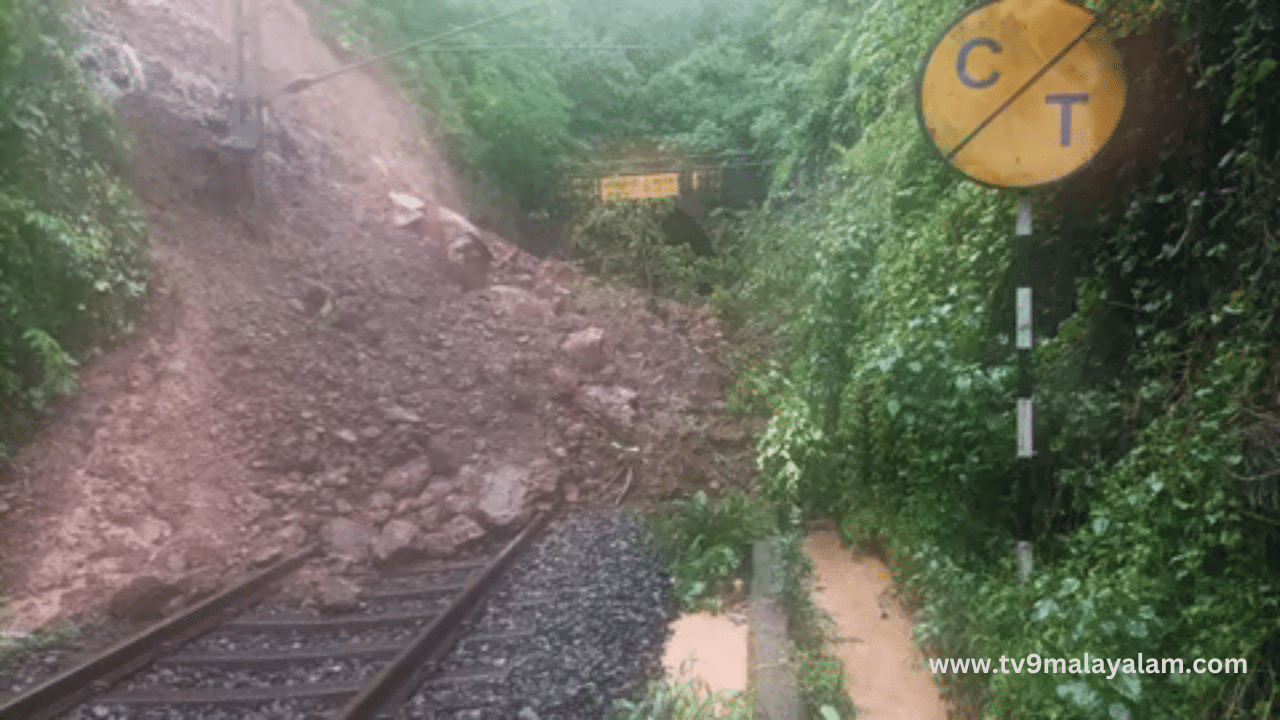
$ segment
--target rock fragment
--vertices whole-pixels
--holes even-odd
[[[276,533],[276,537],[283,546],[292,550],[300,549],[307,539],[307,530],[299,524],[295,522],[287,525]]]
[[[585,372],[595,372],[604,367],[606,360],[603,344],[604,336],[604,331],[596,326],[571,333],[561,345],[561,350],[577,368]]]
[[[440,558],[448,557],[453,555],[465,546],[484,537],[485,533],[484,529],[473,520],[463,515],[458,515],[448,522],[440,530],[423,535],[418,542],[420,548],[431,557]]]
[[[488,285],[488,275],[494,259],[492,251],[478,236],[469,233],[450,240],[446,248],[446,273],[465,291],[477,290]]]
[[[407,227],[424,220],[425,216],[424,210],[425,204],[422,200],[414,196],[397,192],[390,192],[389,197],[393,204],[392,219],[392,224],[399,228]]]
[[[426,213],[425,228],[426,234],[438,241],[448,243],[464,235],[480,236],[481,231],[465,217],[459,213],[442,205],[437,204]]]
[[[182,589],[174,583],[165,581],[153,576],[140,576],[130,582],[114,594],[108,604],[108,613],[113,617],[121,620],[137,622],[161,619],[166,606],[173,600],[183,594]]]
[[[399,405],[392,404],[384,407],[382,411],[383,416],[386,421],[394,423],[411,424],[421,423],[423,421],[420,415]]]
[[[337,614],[355,611],[359,608],[359,598],[360,588],[353,582],[344,578],[331,575],[326,575],[317,582],[314,597],[319,610],[326,613]]]
[[[252,554],[249,560],[251,568],[263,568],[276,562],[283,558],[285,553],[283,549],[279,547],[268,547],[256,551]]]
[[[531,485],[532,475],[528,469],[513,465],[505,465],[484,475],[481,484],[476,504],[476,510],[482,522],[494,528],[506,528],[524,519],[528,513],[528,503],[533,493]]]
[[[554,307],[552,303],[537,296],[524,289],[507,285],[494,285],[488,289],[495,311],[512,318],[533,321],[541,321],[554,315]]]
[[[579,388],[575,398],[577,403],[583,410],[613,423],[621,428],[628,429],[634,425],[636,409],[635,405],[638,395],[634,390],[620,386],[585,385]]]
[[[331,553],[356,561],[364,559],[369,552],[375,537],[374,529],[367,524],[347,518],[333,518],[322,526],[321,537]]]
[[[387,522],[373,545],[373,553],[376,561],[383,564],[392,564],[410,561],[418,557],[420,552],[415,543],[420,533],[418,526],[406,520],[394,519]]]
[[[381,479],[380,488],[385,491],[397,496],[408,496],[420,494],[427,484],[433,472],[432,463],[427,457],[421,457],[391,470]]]

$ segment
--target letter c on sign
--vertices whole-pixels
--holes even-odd
[[[957,73],[961,82],[968,87],[978,89],[988,88],[997,81],[1000,75],[999,71],[993,71],[986,78],[976,79],[969,75],[967,68],[968,55],[977,47],[982,46],[988,48],[993,54],[1003,52],[1000,44],[992,38],[984,37],[977,37],[966,42],[961,48],[957,58]]]

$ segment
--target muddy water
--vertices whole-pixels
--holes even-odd
[[[815,568],[814,602],[831,616],[836,626],[835,652],[844,662],[847,687],[852,700],[857,707],[859,720],[947,720],[948,710],[912,638],[910,617],[891,598],[892,579],[888,568],[876,558],[854,553],[842,546],[837,531],[819,530],[806,536],[805,549]]]
[[[673,622],[664,658],[664,666],[669,677],[673,678],[683,674],[701,679],[713,693],[745,691],[747,684],[747,664],[748,622],[744,611],[731,611],[722,614],[696,613],[682,616]]]

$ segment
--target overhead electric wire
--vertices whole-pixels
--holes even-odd
[[[504,19],[546,3],[548,0],[537,0],[537,1],[506,12],[451,29],[405,45],[338,68],[316,76],[304,76],[289,82],[266,99],[269,102],[284,95],[299,92],[327,79],[380,61],[462,33],[472,29]]]
[[[423,52],[454,52],[477,51],[510,50],[527,50],[534,51],[538,50],[557,51],[605,51],[628,50],[653,50],[664,49],[660,46],[628,45],[612,45],[590,46],[559,45],[445,45],[441,46],[424,48]]]

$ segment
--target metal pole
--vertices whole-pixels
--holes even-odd
[[[1033,560],[1033,547],[1029,539],[1031,522],[1030,515],[1034,449],[1032,353],[1034,343],[1033,320],[1033,293],[1030,257],[1030,238],[1032,234],[1032,207],[1030,197],[1024,194],[1019,196],[1015,233],[1013,258],[1015,289],[1015,345],[1018,356],[1018,382],[1016,408],[1016,458],[1017,488],[1015,496],[1019,502],[1013,511],[1026,516],[1014,519],[1020,538],[1016,541],[1015,552],[1019,582],[1025,584],[1031,575]]]

